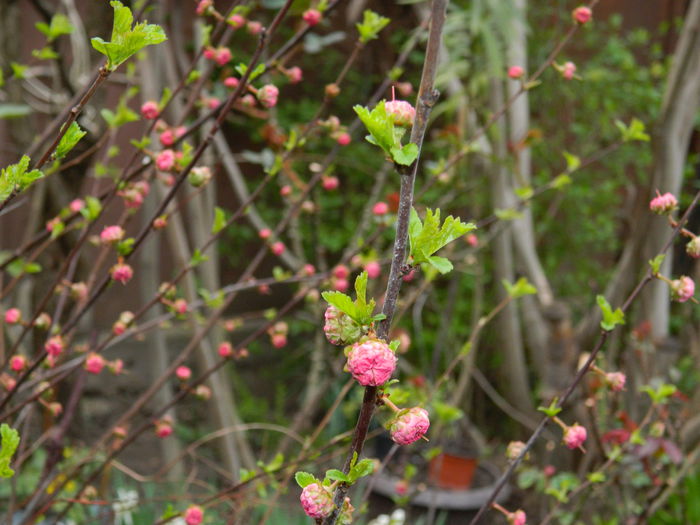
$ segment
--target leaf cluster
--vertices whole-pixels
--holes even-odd
[[[366,300],[366,291],[368,279],[367,271],[363,271],[355,280],[356,299],[353,301],[350,296],[338,291],[327,291],[322,293],[323,298],[330,304],[347,315],[361,325],[368,325],[375,321],[383,320],[386,317],[382,314],[372,315],[376,304],[375,299]]]
[[[25,190],[36,180],[44,177],[44,173],[39,170],[35,170],[27,171],[29,166],[30,158],[24,155],[19,162],[2,169],[0,172],[0,202],[4,202],[15,192],[19,193]]]
[[[370,10],[365,10],[363,14],[363,21],[356,24],[360,37],[360,42],[364,44],[378,37],[378,33],[389,24],[390,19],[382,16]]]
[[[464,223],[459,219],[449,215],[440,225],[440,210],[426,209],[425,219],[422,223],[416,211],[413,207],[410,214],[409,228],[410,254],[414,264],[427,263],[443,274],[447,273],[452,270],[453,266],[449,260],[443,257],[434,256],[433,254],[454,240],[474,230],[476,226],[472,223]]]
[[[381,100],[371,111],[367,108],[359,105],[353,106],[354,110],[367,129],[370,135],[366,136],[367,141],[381,148],[390,159],[398,165],[409,166],[418,158],[418,146],[410,142],[402,147],[401,140],[406,132],[406,128],[395,125],[394,117],[386,112],[385,101]]]
[[[625,324],[625,316],[620,307],[613,311],[612,308],[604,296],[598,295],[596,298],[598,304],[602,312],[603,318],[600,324],[603,330],[610,331],[614,329],[617,324]]]
[[[35,27],[46,36],[48,42],[50,43],[60,36],[66,34],[71,34],[75,28],[70,22],[69,18],[63,14],[57,13],[52,18],[49,24],[42,22],[36,22]]]
[[[18,431],[3,423],[0,427],[0,441],[1,445],[0,452],[0,477],[9,478],[13,476],[15,472],[10,466],[11,459],[19,445],[20,441],[20,437]]]

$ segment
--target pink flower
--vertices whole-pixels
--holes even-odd
[[[370,261],[365,265],[364,270],[368,273],[368,278],[373,279],[378,278],[381,273],[381,268],[380,264],[376,261]]]
[[[626,382],[626,375],[621,372],[609,372],[611,373],[606,373],[605,378],[606,382],[612,391],[618,392],[623,390]]]
[[[10,367],[14,372],[18,372],[23,371],[27,364],[26,358],[22,355],[18,355],[11,356],[10,361]]]
[[[346,368],[361,385],[366,386],[377,386],[386,383],[390,378],[396,366],[397,359],[394,353],[385,342],[375,339],[370,339],[363,342],[358,342],[353,345],[347,355],[347,363]]]
[[[674,195],[668,192],[662,195],[657,191],[657,197],[653,198],[650,202],[650,210],[655,213],[661,215],[667,215],[674,210],[677,206],[678,202]]]
[[[567,61],[563,66],[561,72],[564,79],[569,80],[573,79],[577,68],[573,62]]]
[[[335,506],[333,502],[332,495],[328,489],[319,483],[312,483],[303,488],[300,498],[301,504],[306,514],[310,517],[316,519],[321,519],[327,517],[333,510]]]
[[[401,445],[408,445],[420,439],[427,431],[430,425],[428,413],[426,410],[420,407],[415,407],[400,411],[390,425],[391,440]]]
[[[166,147],[172,146],[174,143],[176,138],[174,133],[172,129],[167,129],[159,135],[159,140],[162,145]]]
[[[695,287],[694,281],[689,276],[682,276],[678,279],[672,281],[671,286],[672,298],[677,301],[682,303],[688,301],[694,295]]]
[[[577,423],[567,427],[564,433],[563,439],[565,444],[568,448],[573,450],[582,446],[585,441],[587,437],[587,432],[585,427]]]
[[[58,357],[62,352],[64,348],[64,342],[60,336],[53,336],[46,342],[44,347],[46,351],[50,356],[54,357]]]
[[[215,61],[221,66],[223,66],[232,60],[232,55],[231,50],[227,47],[221,46],[216,50]]]
[[[333,276],[339,279],[346,279],[349,277],[350,273],[349,268],[348,270],[347,266],[341,264],[333,268],[332,272]]]
[[[115,243],[120,241],[124,238],[125,232],[121,226],[115,225],[104,227],[100,235],[100,239],[104,244],[108,244]]]
[[[21,313],[19,309],[15,308],[11,308],[6,310],[4,320],[5,318],[5,323],[10,324],[15,324],[19,322],[21,318]]]
[[[274,255],[279,256],[286,250],[285,246],[282,242],[278,241],[271,245],[271,251],[272,251]]]
[[[526,525],[526,521],[527,517],[525,512],[521,510],[518,510],[509,514],[507,518],[510,525]]]
[[[382,216],[388,213],[389,211],[389,207],[387,203],[382,201],[379,201],[373,206],[372,211],[373,214],[378,216]]]
[[[508,77],[512,79],[518,79],[522,78],[525,72],[523,68],[521,66],[515,65],[508,68]]]
[[[156,165],[159,170],[164,171],[170,171],[175,165],[175,155],[174,151],[170,149],[166,149],[159,153],[156,159]]]
[[[85,363],[85,369],[90,373],[95,374],[99,374],[102,370],[105,365],[105,361],[102,356],[96,353],[90,353],[87,357]]]
[[[301,68],[297,66],[288,69],[285,73],[288,79],[292,84],[296,84],[302,81],[303,77],[303,72]]]
[[[267,84],[260,88],[257,93],[257,97],[263,107],[268,108],[272,108],[277,104],[279,92],[278,88],[272,84]]]
[[[140,110],[143,117],[147,119],[152,120],[158,118],[159,114],[159,110],[158,103],[154,101],[147,101],[142,105]]]
[[[330,191],[336,190],[339,186],[339,179],[335,176],[324,176],[322,179],[322,185],[325,190]]]
[[[235,77],[231,76],[224,79],[224,85],[229,88],[234,89],[238,86],[239,82],[239,79]]]
[[[276,348],[283,348],[287,343],[287,336],[284,334],[278,333],[271,335],[271,339],[272,345]]]
[[[407,274],[402,277],[402,280],[405,282],[411,282],[415,277],[415,272],[416,274],[415,268],[412,268]]]
[[[123,263],[119,263],[114,265],[110,271],[111,276],[113,280],[121,282],[123,285],[130,281],[133,276],[133,269],[127,264]]]
[[[336,142],[341,146],[347,146],[351,141],[351,137],[349,133],[345,132],[340,132],[336,137]]]
[[[259,237],[262,239],[268,239],[271,235],[272,231],[268,228],[264,228],[259,231]]]
[[[69,208],[71,212],[76,213],[83,209],[85,205],[84,201],[81,199],[73,199],[69,204]]]
[[[248,21],[246,25],[246,28],[248,32],[252,35],[256,35],[260,33],[262,31],[263,27],[261,23],[256,21]]]
[[[388,115],[393,115],[395,124],[399,126],[406,127],[412,126],[415,118],[415,109],[409,102],[401,100],[392,100],[394,101],[385,102],[385,108]]]
[[[230,26],[234,29],[238,29],[244,26],[246,22],[245,18],[242,15],[238,14],[234,14],[229,17],[227,21]]]
[[[307,9],[302,15],[303,20],[310,26],[314,26],[318,24],[322,19],[322,13],[315,9]]]
[[[180,366],[176,369],[175,373],[177,378],[183,381],[190,379],[191,375],[192,374],[191,369],[186,366]]]
[[[234,353],[232,345],[228,342],[223,342],[219,344],[218,348],[218,352],[219,356],[223,358],[227,358],[232,357]]]
[[[190,505],[184,513],[184,518],[187,525],[200,525],[202,522],[204,513],[202,508],[195,505]]]
[[[577,22],[580,24],[584,24],[591,20],[592,16],[592,12],[590,8],[586,6],[582,6],[575,8],[572,12],[572,16],[575,22]]]
[[[400,480],[395,483],[394,488],[395,492],[400,496],[403,496],[407,494],[409,486],[407,481],[405,480]]]
[[[554,475],[556,472],[556,468],[552,465],[546,465],[543,469],[543,473],[546,477],[550,477]]]

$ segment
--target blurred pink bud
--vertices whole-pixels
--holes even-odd
[[[246,28],[248,32],[252,35],[256,35],[260,33],[262,31],[263,27],[261,23],[256,21],[248,21],[246,25]]]
[[[164,171],[170,171],[175,165],[175,155],[174,151],[170,149],[167,149],[160,152],[157,156],[156,161],[156,165],[159,170]]]
[[[283,348],[287,343],[287,337],[285,334],[277,333],[271,336],[271,341],[274,347],[280,349],[278,348]]]
[[[64,342],[60,336],[53,336],[46,342],[44,347],[47,353],[51,356],[55,357],[59,356],[62,352],[64,348]]]
[[[264,228],[259,231],[259,237],[262,239],[268,239],[271,235],[272,231],[268,228]]]
[[[577,69],[576,65],[572,62],[568,61],[563,65],[562,70],[562,75],[564,79],[569,80],[573,79],[575,75]]]
[[[238,29],[244,26],[246,22],[245,18],[242,15],[238,14],[234,14],[229,17],[227,21],[230,26],[234,29]]]
[[[575,449],[581,447],[587,438],[587,432],[585,427],[577,423],[573,425],[565,428],[563,440],[568,449]]]
[[[87,357],[85,363],[85,368],[87,372],[94,374],[99,374],[102,370],[105,365],[105,361],[103,357],[96,353],[90,353]]]
[[[14,372],[18,372],[23,371],[27,364],[26,358],[22,355],[17,355],[13,355],[10,359],[10,367]]]
[[[130,265],[123,263],[118,263],[111,268],[110,273],[113,280],[118,281],[123,284],[125,284],[129,282],[133,276],[133,270]]]
[[[119,242],[124,238],[125,232],[121,226],[115,225],[104,227],[100,235],[100,239],[103,243],[107,244]]]
[[[158,103],[154,101],[146,101],[141,107],[141,113],[144,118],[151,120],[158,118],[159,114],[159,110]]]
[[[160,438],[165,438],[171,435],[173,431],[172,423],[169,419],[166,419],[155,422],[156,430],[155,429],[156,435]]]
[[[173,145],[175,141],[175,136],[173,130],[169,129],[164,130],[159,136],[159,141],[163,146],[168,147]]]
[[[671,213],[677,206],[678,202],[674,195],[668,192],[661,195],[657,189],[657,196],[650,201],[650,210],[655,213],[661,215],[666,215]]]
[[[672,281],[671,286],[672,298],[677,301],[682,303],[687,301],[693,297],[695,289],[694,281],[689,276],[681,276],[680,278]]]
[[[239,79],[235,77],[231,76],[227,77],[224,81],[224,85],[229,88],[234,89],[238,86],[239,82]]]
[[[202,524],[204,512],[201,507],[194,505],[190,505],[184,513],[185,524],[190,525],[198,525]]]
[[[285,250],[285,246],[282,242],[278,241],[271,245],[271,249],[272,253],[278,256],[280,256]]]
[[[288,79],[292,84],[296,84],[302,81],[303,77],[303,72],[301,68],[297,66],[288,69],[285,73]]]
[[[232,57],[231,50],[227,47],[222,46],[217,49],[215,59],[218,65],[222,66],[226,64],[231,61]]]
[[[605,378],[606,382],[609,386],[612,391],[618,392],[623,390],[626,382],[626,375],[621,372],[609,372],[611,373],[606,373]]]
[[[21,318],[21,313],[19,309],[15,308],[11,308],[6,310],[4,320],[5,318],[5,323],[10,324],[15,324],[19,322]]]
[[[292,187],[289,185],[283,185],[280,189],[280,195],[284,197],[290,195],[292,192]]]
[[[214,48],[210,47],[206,47],[203,52],[203,56],[208,60],[215,60],[216,56],[216,51]]]
[[[153,228],[157,230],[165,228],[167,225],[167,217],[166,215],[162,215],[153,220]]]
[[[183,381],[189,380],[192,374],[191,369],[186,366],[178,366],[175,372],[177,378]]]
[[[310,26],[314,26],[318,24],[322,19],[322,13],[315,9],[307,9],[302,15],[303,20]]]
[[[257,97],[263,107],[267,108],[271,108],[276,106],[278,99],[279,91],[277,87],[272,84],[267,84],[260,88],[257,93]]]
[[[522,78],[525,72],[523,68],[521,66],[516,65],[509,67],[508,72],[508,74],[509,78],[514,79],[518,79]]]
[[[336,140],[337,143],[342,146],[347,146],[351,141],[351,137],[349,133],[345,132],[342,132],[337,135]]]
[[[303,273],[308,276],[311,276],[315,274],[315,267],[311,264],[305,264],[303,268]]]
[[[330,191],[336,190],[339,186],[339,179],[335,176],[324,176],[322,179],[322,186],[325,190]]]
[[[379,201],[373,206],[372,211],[374,215],[381,216],[387,214],[389,211],[389,207],[387,203],[382,201]]]
[[[83,209],[85,205],[84,201],[81,199],[75,199],[69,203],[69,208],[71,212],[76,213]]]
[[[178,314],[182,314],[186,313],[188,308],[188,304],[186,300],[182,298],[176,300],[173,304],[173,308]]]
[[[213,0],[200,0],[198,4],[196,9],[196,13],[197,15],[201,15],[205,14],[208,10],[210,8],[213,6]]]
[[[373,279],[378,278],[381,273],[381,267],[378,261],[371,261],[366,264],[364,268],[368,275],[368,278]]]
[[[227,342],[223,342],[219,344],[218,349],[218,353],[220,357],[224,358],[228,358],[232,356],[234,352],[231,343]]]
[[[590,8],[586,6],[581,6],[576,8],[572,12],[572,16],[574,20],[580,24],[584,24],[591,20],[592,16],[592,12]]]
[[[471,233],[473,234],[468,234],[466,238],[467,243],[471,246],[474,247],[478,246],[478,238],[475,234]]]

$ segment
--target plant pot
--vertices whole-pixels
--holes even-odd
[[[430,460],[428,477],[432,484],[444,489],[459,490],[465,490],[471,487],[471,486],[478,462],[477,458],[445,453],[441,453]]]

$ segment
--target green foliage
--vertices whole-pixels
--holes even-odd
[[[21,192],[25,190],[37,179],[44,177],[44,174],[39,170],[35,170],[27,171],[29,166],[30,158],[24,155],[18,163],[8,166],[0,171],[0,202],[6,201],[12,194]]]
[[[100,200],[94,197],[90,196],[85,196],[85,202],[86,206],[79,211],[89,222],[95,219],[101,214],[102,206]]]
[[[367,141],[381,148],[390,159],[397,164],[405,166],[409,166],[414,162],[418,155],[418,150],[417,145],[410,143],[402,147],[401,140],[407,129],[395,125],[394,121],[394,117],[386,112],[385,101],[380,101],[371,111],[367,108],[359,105],[352,107],[367,129],[369,134],[366,138]]]
[[[648,142],[650,139],[649,135],[645,132],[645,124],[636,118],[633,118],[629,126],[625,125],[622,121],[616,119],[615,123],[622,135],[623,142],[637,141]]]
[[[561,412],[562,408],[558,407],[558,398],[553,399],[548,407],[541,406],[536,409],[541,412],[542,412],[549,417],[552,418]]]
[[[603,318],[600,324],[601,328],[606,331],[611,331],[619,324],[625,324],[625,316],[620,307],[613,311],[612,308],[604,296],[598,295],[596,298],[598,306],[600,307]]]
[[[32,51],[32,56],[33,56],[41,60],[53,60],[59,58],[58,53],[51,48],[47,46],[40,49],[36,49]]]
[[[365,10],[363,14],[363,20],[361,23],[357,23],[356,26],[360,36],[360,42],[365,43],[377,38],[379,33],[385,26],[389,24],[390,19],[379,15],[371,10]]]
[[[112,0],[110,4],[114,10],[114,20],[111,41],[107,42],[97,36],[91,39],[92,46],[98,51],[107,57],[107,69],[112,71],[133,55],[148,45],[158,44],[168,39],[160,26],[144,22],[136,24],[132,29],[133,17],[130,9],[117,0]]]
[[[265,64],[258,64],[254,70],[251,73],[249,77],[249,82],[251,82],[257,78],[265,72]],[[241,77],[247,72],[248,66],[244,63],[240,63],[234,67],[237,73],[238,72]]]
[[[12,70],[13,76],[17,79],[21,79],[25,78],[25,72],[29,66],[27,65],[20,64],[16,62],[10,62],[10,66]]]
[[[649,264],[653,275],[655,276],[659,274],[661,266],[666,256],[665,254],[659,254],[653,259],[649,261]]]
[[[343,312],[361,325],[368,325],[371,323],[385,318],[384,314],[372,315],[376,304],[374,298],[367,302],[366,297],[366,290],[368,278],[367,272],[363,271],[355,280],[356,301],[354,301],[347,295],[338,291],[326,291],[322,293],[322,297],[331,305]]]
[[[73,32],[74,28],[67,16],[57,13],[51,19],[50,24],[46,24],[45,22],[36,22],[35,27],[46,36],[48,43],[52,42],[61,35],[70,34]]]
[[[537,293],[537,288],[528,281],[526,277],[521,277],[515,284],[511,284],[511,283],[504,279],[503,278],[502,284],[506,289],[508,294],[511,298],[516,299],[526,295],[531,295]]]
[[[364,459],[351,466],[350,471],[348,475],[348,483],[352,484],[356,481],[361,478],[372,474],[374,470],[374,462],[370,459]]]
[[[420,264],[427,263],[443,274],[448,273],[453,267],[450,261],[445,258],[432,255],[454,240],[474,230],[476,226],[472,223],[464,223],[450,215],[440,225],[440,210],[427,209],[424,222],[421,221],[416,210],[412,207],[409,226],[410,255],[413,259],[413,264]]]
[[[641,391],[647,393],[655,405],[666,404],[671,396],[673,396],[677,391],[677,387],[672,384],[662,383],[654,387],[650,385],[646,385],[641,388]]]
[[[53,155],[54,159],[60,160],[66,156],[88,132],[81,129],[77,122],[74,121],[61,139]]]
[[[127,103],[132,93],[128,92],[123,96],[121,97],[115,111],[112,111],[106,108],[100,109],[100,114],[112,130],[120,127],[125,124],[139,120],[139,115],[128,107]]]
[[[226,221],[226,212],[221,208],[217,206],[215,209],[215,214],[211,232],[215,234],[221,231],[225,227]]]
[[[200,249],[195,249],[191,257],[189,264],[191,267],[195,267],[199,265],[199,264],[208,260],[209,258],[202,253]]]
[[[13,476],[15,472],[10,466],[11,461],[14,454],[20,443],[20,437],[18,431],[4,423],[0,425],[0,477],[9,478]]]
[[[563,472],[554,476],[551,480],[549,486],[545,489],[545,493],[555,497],[559,502],[564,503],[568,502],[568,494],[580,485],[580,481],[575,474],[568,472]]]

